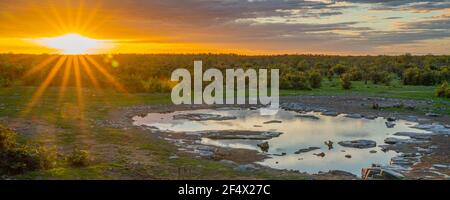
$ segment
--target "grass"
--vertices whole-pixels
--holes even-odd
[[[130,106],[142,104],[165,104],[170,103],[170,94],[124,94],[109,90],[100,92],[89,89],[82,89],[84,108],[80,109],[77,105],[77,96],[74,88],[68,88],[62,100],[59,95],[59,88],[49,88],[29,113],[23,113],[36,88],[32,87],[12,87],[10,88],[0,88],[0,118],[17,119],[28,121],[38,120],[53,126],[57,131],[53,134],[44,131],[31,136],[22,136],[19,141],[40,143],[55,146],[63,152],[78,147],[90,150],[90,154],[95,157],[97,161],[86,167],[71,167],[62,161],[54,169],[29,173],[16,177],[20,179],[106,179],[129,178],[160,178],[164,179],[191,178],[207,179],[212,177],[219,178],[258,178],[281,179],[300,179],[305,177],[286,174],[282,176],[272,174],[268,172],[259,172],[255,174],[235,172],[232,168],[217,162],[192,158],[188,156],[182,156],[178,159],[169,159],[170,156],[176,153],[176,147],[162,140],[156,139],[138,130],[125,130],[100,126],[96,122],[101,119],[105,119],[111,111]],[[444,108],[448,115],[449,100],[434,96],[435,87],[423,86],[405,86],[395,82],[391,86],[367,84],[360,82],[353,82],[352,90],[343,90],[337,80],[330,81],[324,80],[321,88],[303,91],[295,90],[284,90],[280,91],[281,96],[296,95],[360,95],[425,100],[434,100],[434,109]],[[143,160],[148,162],[144,168],[130,168],[128,163]],[[180,168],[193,169],[192,173],[184,174],[180,177]],[[98,148],[104,145],[115,148],[107,149]],[[103,158],[110,154],[112,158]]]

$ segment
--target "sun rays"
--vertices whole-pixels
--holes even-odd
[[[68,99],[69,87],[74,87],[76,97],[75,101],[79,111],[79,117],[83,117],[83,111],[85,103],[83,88],[90,86],[97,90],[101,90],[104,84],[108,84],[120,92],[127,93],[124,88],[109,70],[88,53],[96,53],[95,50],[101,48],[109,48],[108,40],[94,39],[85,35],[95,35],[96,30],[105,22],[108,16],[99,12],[102,6],[103,1],[97,1],[88,5],[85,0],[78,1],[46,1],[47,9],[43,9],[35,1],[28,1],[28,7],[33,15],[49,26],[53,30],[44,30],[41,32],[48,36],[44,36],[30,39],[41,46],[55,50],[56,55],[50,55],[43,61],[29,69],[24,75],[24,77],[30,77],[38,75],[47,70],[45,77],[33,94],[23,111],[24,115],[31,112],[43,98],[42,97],[50,86],[59,86],[58,90],[57,106],[63,107]],[[21,20],[12,16],[10,20],[20,22]],[[29,29],[36,29],[36,26],[29,24]]]
[[[99,79],[104,79],[118,91],[125,93],[127,92],[120,82],[102,65],[97,62],[91,55],[60,55],[58,56],[51,56],[25,73],[25,76],[31,76],[48,67],[51,67],[50,71],[34,93],[31,99],[24,109],[24,114],[28,114],[33,109],[50,86],[55,81],[58,74],[62,74],[61,82],[59,86],[58,99],[58,105],[54,106],[60,106],[63,102],[69,86],[69,81],[73,80],[75,84],[74,84],[76,96],[76,102],[79,112],[79,118],[84,118],[83,110],[85,104],[83,94],[83,89],[84,85],[82,77],[88,77],[95,89],[100,90],[101,88],[99,83]]]

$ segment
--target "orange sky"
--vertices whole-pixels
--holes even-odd
[[[74,33],[102,41],[101,47],[90,49],[89,53],[209,53],[270,54],[299,53],[348,54],[362,55],[369,54],[400,54],[408,52],[416,54],[448,54],[450,45],[450,3],[446,1],[408,1],[392,0],[385,3],[373,3],[363,0],[336,1],[320,0],[304,0],[292,1],[266,0],[254,1],[220,0],[209,1],[193,0],[180,1],[176,0],[156,1],[132,0],[46,0],[39,1],[27,0],[0,0],[0,53],[61,53],[61,51],[36,42],[40,38],[49,38]]]

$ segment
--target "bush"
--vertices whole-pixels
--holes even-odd
[[[341,78],[341,84],[342,88],[346,90],[351,89],[351,84],[352,86],[351,79],[351,74],[346,73],[342,75]]]
[[[331,68],[331,70],[332,70],[334,74],[339,75],[339,76],[343,74],[348,70],[346,66],[342,64],[338,64]]]
[[[441,97],[443,97],[450,98],[450,88],[448,82],[445,81],[442,85],[437,88],[436,92],[436,96]]]
[[[309,73],[309,82],[311,87],[314,88],[320,88],[321,86],[322,76],[320,72],[316,71],[313,71]]]
[[[282,89],[294,89],[305,90],[309,89],[308,78],[307,74],[303,72],[290,72],[286,73],[282,76],[281,85],[280,85]]]
[[[56,162],[56,151],[55,151],[40,147],[36,147],[21,145],[16,142],[16,134],[11,130],[4,127],[0,125],[0,174],[18,174],[30,171],[42,169],[48,169],[54,166]]]
[[[89,162],[89,155],[88,151],[76,149],[74,149],[72,153],[66,157],[66,159],[70,166],[79,167],[87,166]]]

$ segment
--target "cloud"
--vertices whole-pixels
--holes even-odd
[[[117,39],[117,44],[152,43],[193,43],[218,44],[232,48],[245,48],[258,50],[264,48],[294,52],[306,50],[328,52],[344,51],[349,52],[370,51],[380,45],[399,44],[434,39],[448,39],[449,35],[448,18],[431,19],[432,15],[423,16],[415,11],[439,11],[450,7],[448,0],[423,1],[391,0],[374,1],[370,0],[229,0],[169,0],[159,1],[137,0],[64,0],[45,0],[41,1],[25,0],[1,0],[0,5],[0,22],[1,36],[8,37],[46,36],[55,32],[55,27],[65,26],[68,30],[76,28],[78,15],[81,22],[90,22],[86,32],[98,38]],[[398,10],[393,17],[389,11]],[[382,13],[371,13],[375,9]]]

